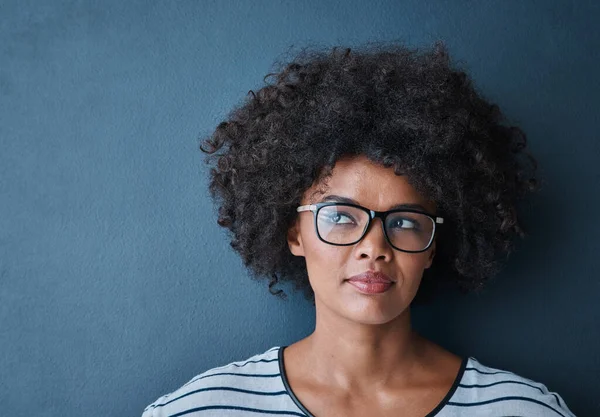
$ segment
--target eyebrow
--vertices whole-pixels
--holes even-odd
[[[333,201],[343,203],[348,203],[352,204],[361,205],[357,201],[351,198],[335,195],[326,195],[322,200],[323,202],[328,201]],[[388,210],[414,209],[425,211],[428,211],[425,207],[420,204],[416,203],[402,203],[404,204],[399,204],[392,207]]]

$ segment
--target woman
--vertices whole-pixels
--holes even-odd
[[[211,169],[210,194],[220,202],[218,224],[231,230],[232,244],[255,278],[270,277],[269,289],[273,294],[286,295],[273,287],[282,281],[292,281],[316,307],[316,325],[313,334],[289,346],[275,346],[250,358],[205,371],[178,389],[148,405],[142,416],[244,416],[249,415],[330,416],[574,416],[560,396],[543,385],[508,371],[485,366],[472,357],[460,357],[411,330],[410,304],[423,303],[453,284],[463,292],[477,291],[500,270],[501,263],[513,249],[513,238],[526,236],[515,209],[518,200],[539,188],[535,175],[536,161],[525,150],[526,137],[519,128],[504,126],[500,109],[479,96],[465,72],[452,68],[445,45],[438,43],[429,52],[394,44],[370,44],[358,50],[334,48],[329,52],[305,49],[273,75],[275,79],[238,106],[201,147],[217,165]]]

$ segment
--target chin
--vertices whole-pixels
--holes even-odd
[[[373,325],[382,325],[399,319],[407,312],[409,305],[402,309],[402,305],[399,301],[395,303],[390,303],[375,305],[372,303],[356,303],[352,306],[351,303],[347,303],[343,306],[340,306],[343,310],[339,313],[347,318],[347,319],[357,323]]]
[[[381,325],[385,325],[389,323],[394,321],[399,318],[400,314],[396,315],[387,316],[381,315],[372,315],[370,316],[365,314],[363,315],[353,315],[347,318],[358,324],[369,325],[374,326]]]

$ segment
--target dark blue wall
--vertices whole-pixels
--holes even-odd
[[[176,388],[201,371],[300,339],[311,331],[315,314],[299,293],[284,302],[268,293],[266,283],[252,282],[215,221],[216,215],[206,189],[206,172],[198,146],[198,136],[208,134],[250,88],[259,88],[274,59],[291,45],[352,45],[371,40],[403,39],[414,45],[428,45],[443,38],[457,61],[469,70],[482,93],[499,104],[512,122],[523,127],[547,181],[544,190],[522,210],[531,234],[482,297],[452,297],[415,312],[416,324],[426,335],[458,353],[473,355],[488,365],[507,368],[537,381],[560,393],[577,415],[599,415],[600,357],[600,242],[599,49],[600,5],[595,1],[238,1],[0,1],[0,411],[6,416],[136,416],[155,398]]]

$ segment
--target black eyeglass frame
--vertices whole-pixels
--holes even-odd
[[[298,212],[309,211],[313,212],[315,231],[319,239],[325,243],[337,246],[351,246],[361,241],[366,234],[374,218],[381,218],[383,232],[387,242],[389,243],[391,247],[399,251],[409,253],[421,253],[427,251],[431,245],[436,235],[438,224],[443,224],[444,220],[443,217],[431,214],[421,210],[413,209],[396,209],[385,211],[375,211],[359,205],[350,203],[332,202],[322,202],[314,204],[298,206],[296,210]],[[328,242],[322,238],[318,230],[318,213],[320,209],[329,206],[336,206],[353,207],[365,211],[370,216],[361,236],[356,240],[350,243],[343,244]],[[398,248],[392,243],[387,233],[385,226],[385,222],[388,215],[399,212],[417,213],[427,216],[432,220],[433,226],[433,230],[430,241],[424,249],[416,251],[411,251]]]

